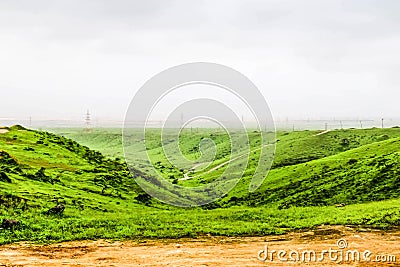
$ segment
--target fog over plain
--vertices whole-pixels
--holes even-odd
[[[68,120],[82,121],[85,113],[89,108],[94,121],[122,121],[131,98],[144,82],[159,72],[173,66],[190,62],[214,62],[229,66],[243,73],[256,84],[267,100],[275,117],[279,120],[292,119],[347,118],[355,119],[380,118],[399,118],[400,80],[400,2],[395,0],[350,0],[346,1],[318,0],[287,1],[283,0],[250,1],[134,1],[130,0],[108,1],[103,0],[33,1],[0,1],[0,124],[13,120]]]

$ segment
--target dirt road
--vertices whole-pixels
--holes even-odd
[[[220,164],[212,168],[204,173],[202,174],[207,174],[212,172],[232,162],[249,155],[254,152],[257,151],[258,151],[267,146],[270,146],[270,144],[266,144],[261,147],[253,150],[248,153],[244,153],[231,159]],[[192,179],[200,175],[192,176],[188,176],[188,173],[185,173],[183,178],[179,179],[180,181],[188,180]],[[193,169],[197,168],[197,167],[202,165],[203,164],[198,164],[194,166]]]
[[[189,239],[133,242],[134,241],[119,242],[95,241],[70,242],[45,246],[22,244],[9,245],[0,247],[0,266],[300,266],[400,266],[400,231],[388,232],[364,230],[360,231],[345,227],[321,227],[312,231],[294,233],[278,236],[236,238],[218,237],[207,237],[196,239]],[[333,249],[332,259],[339,257],[335,262],[331,260],[327,251],[322,262],[308,262],[306,251],[312,250],[316,252],[317,260],[322,258],[321,251]],[[278,259],[277,252],[274,253],[272,262],[270,255],[273,250],[277,251],[281,250],[287,252],[286,257],[281,257],[288,259],[290,252],[297,262],[283,262]],[[366,262],[363,257],[365,250],[371,251],[368,258],[372,261]],[[339,264],[340,254],[349,256],[348,260]],[[264,263],[265,254],[266,244],[268,249],[268,259]],[[357,252],[362,256],[359,262],[357,259]],[[354,261],[352,257],[353,251],[355,256]],[[298,259],[295,252],[299,253]],[[302,261],[304,252],[305,257]]]

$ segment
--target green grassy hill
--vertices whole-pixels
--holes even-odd
[[[339,203],[351,204],[390,199],[400,198],[400,179],[397,174],[400,169],[400,129],[396,128],[389,129],[353,129],[324,132],[315,131],[281,132],[277,133],[277,143],[274,162],[272,169],[262,187],[250,195],[247,188],[257,165],[259,154],[255,149],[259,143],[259,133],[249,131],[250,145],[255,152],[251,154],[244,178],[225,198],[212,204],[211,207],[228,207],[234,205],[258,206],[267,204],[285,208],[292,206],[324,206]],[[194,178],[187,181],[179,181],[188,170],[179,170],[174,168],[163,154],[163,150],[160,142],[152,141],[148,147],[150,156],[161,174],[167,179],[177,180],[180,185],[193,186],[210,182],[223,173],[225,166],[211,172],[209,170],[221,163],[229,160],[230,150],[229,136],[220,131],[203,129],[199,132],[183,132],[180,140],[182,153],[188,158],[194,159],[199,157],[198,145],[203,137],[212,138],[217,147],[216,159],[208,168],[190,173]],[[121,144],[116,141],[120,139],[120,134],[114,130],[108,130],[112,132],[97,131],[87,134],[74,133],[69,136],[112,155],[123,156],[120,148]],[[149,139],[159,140],[159,132],[153,131]],[[110,150],[109,143],[114,144],[114,149]],[[240,160],[231,164],[243,164]]]
[[[93,201],[93,196],[109,196],[122,199],[129,198],[141,191],[131,178],[129,171],[124,163],[117,159],[106,158],[100,152],[94,151],[71,140],[51,133],[27,130],[21,127],[11,127],[9,132],[0,135],[0,171],[3,177],[8,177],[6,183],[1,184],[3,190],[13,192],[33,204],[44,199],[61,199],[65,200],[76,198],[77,194],[82,196],[80,200],[87,203],[83,208]],[[40,189],[46,186],[56,188],[47,194],[41,193]]]
[[[388,140],[365,145],[329,156],[304,163],[273,169],[268,176],[267,180],[257,192],[251,194],[243,193],[246,185],[246,181],[229,194],[230,200],[221,202],[225,205],[234,204],[244,204],[252,206],[263,205],[274,203],[280,208],[286,208],[292,206],[325,206],[340,203],[352,204],[400,198],[400,138],[393,138]]]
[[[337,130],[321,134],[317,131],[281,132],[277,133],[277,145],[273,167],[263,185],[254,193],[248,193],[248,184],[255,169],[258,155],[259,133],[253,131],[249,132],[252,153],[243,179],[227,196],[216,202],[200,208],[180,208],[168,206],[148,198],[135,183],[122,159],[123,155],[120,129],[98,129],[88,133],[75,129],[53,130],[66,137],[50,133],[30,130],[15,126],[0,135],[0,218],[16,219],[22,223],[15,230],[0,229],[0,244],[24,240],[38,242],[49,242],[82,239],[95,239],[99,238],[122,239],[197,237],[205,234],[220,235],[261,235],[284,232],[324,224],[350,224],[385,228],[400,226],[400,196],[399,177],[400,129]],[[212,169],[228,160],[231,148],[228,135],[208,128],[194,132],[183,132],[180,141],[181,149],[187,158],[197,159],[200,155],[197,144],[204,138],[211,138],[217,146],[215,162],[203,169],[196,169],[190,173],[192,179],[181,180],[186,170],[176,169],[168,162],[160,147],[158,129],[149,134],[149,154],[161,174],[166,178],[186,186],[194,186],[214,180],[226,167]],[[146,167],[138,155],[133,171],[136,176],[146,176]],[[65,206],[64,215],[50,215],[45,212],[59,203]],[[336,208],[336,203],[345,203],[346,207]],[[135,147],[138,143],[133,139],[129,145]],[[240,159],[232,164],[242,164]]]

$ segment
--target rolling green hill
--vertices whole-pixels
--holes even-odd
[[[0,186],[4,189],[16,193],[21,197],[33,204],[44,199],[73,199],[76,194],[82,195],[81,202],[93,203],[93,196],[108,196],[125,199],[133,196],[141,191],[133,180],[125,164],[119,160],[104,157],[100,152],[94,151],[71,140],[51,133],[27,130],[21,127],[11,127],[8,133],[0,135],[0,170],[3,177],[8,177],[8,181]],[[40,189],[45,184],[54,188],[57,193],[49,194],[43,194]]]
[[[224,205],[244,203],[251,206],[264,205],[271,203],[278,204],[278,208],[286,208],[292,206],[325,206],[340,203],[351,204],[400,198],[400,138],[394,138],[385,141],[375,142],[319,159],[307,162],[274,169],[270,172],[267,180],[257,192],[250,194],[242,194],[245,183],[229,193],[230,199]]]
[[[262,235],[283,232],[325,224],[350,224],[384,228],[400,226],[400,196],[399,177],[400,129],[337,130],[320,134],[318,131],[278,132],[274,164],[263,185],[254,193],[248,193],[248,184],[255,169],[258,155],[259,132],[249,131],[251,154],[244,177],[229,194],[217,202],[198,208],[179,208],[166,205],[151,199],[137,186],[122,159],[123,155],[120,129],[95,129],[90,134],[77,129],[55,129],[60,135],[39,131],[28,130],[15,125],[0,135],[0,219],[6,218],[20,220],[20,226],[14,230],[0,229],[0,244],[24,240],[38,242],[48,242],[96,238],[123,239],[196,237],[207,234],[218,235]],[[181,151],[187,158],[199,159],[198,143],[205,137],[212,139],[217,146],[217,159],[208,167],[190,171],[190,179],[182,180],[183,174],[189,171],[174,168],[162,153],[158,140],[159,131],[155,130],[149,134],[149,153],[158,170],[165,178],[185,186],[194,186],[212,181],[227,167],[220,164],[229,161],[230,141],[225,133],[209,129],[201,129],[196,132],[183,132],[180,141]],[[139,155],[133,168],[134,176],[147,176],[146,168]],[[45,211],[58,204],[65,205],[64,215],[51,215]],[[346,207],[336,208],[337,203],[345,203]],[[133,138],[130,144],[134,148],[137,144]],[[239,159],[231,164],[243,164]]]
[[[255,149],[259,143],[259,136],[257,132],[249,132],[250,145],[255,152],[250,154],[249,162],[244,177],[235,188],[223,199],[213,203],[211,207],[228,207],[234,205],[260,206],[268,204],[276,205],[280,208],[286,208],[292,206],[324,206],[339,203],[351,204],[390,199],[396,199],[400,197],[400,180],[398,176],[400,168],[400,128],[382,129],[360,129],[337,130],[326,132],[313,131],[283,132],[277,133],[277,143],[274,161],[272,169],[262,187],[254,193],[249,194],[248,187],[251,176],[254,172],[257,165],[259,154]],[[179,184],[189,186],[194,186],[212,181],[224,172],[227,167],[221,167],[209,173],[209,170],[221,163],[229,160],[229,151],[230,147],[229,136],[222,132],[208,129],[197,132],[183,132],[180,140],[182,153],[188,158],[199,158],[198,145],[203,137],[212,137],[217,147],[216,160],[208,168],[192,173],[193,179],[182,181],[183,174],[182,170],[174,169],[163,154],[161,143],[152,141],[148,147],[150,156],[161,174],[167,179],[178,180]],[[105,152],[122,157],[121,143],[117,143],[121,135],[113,129],[109,132],[103,131],[96,131],[90,134],[73,133],[67,135]],[[150,139],[159,140],[159,132],[154,131]],[[114,144],[114,149],[110,150],[109,143]],[[231,164],[242,164],[239,160]]]

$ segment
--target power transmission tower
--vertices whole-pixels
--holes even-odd
[[[91,118],[89,111],[88,109],[86,114],[85,121],[85,130],[86,132],[90,132]]]

